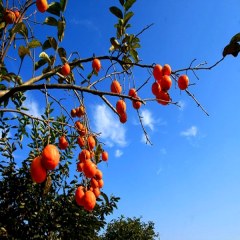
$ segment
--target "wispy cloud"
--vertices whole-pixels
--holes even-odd
[[[180,135],[186,137],[196,137],[198,133],[198,128],[196,126],[192,126],[186,130],[181,132]]]
[[[100,137],[110,146],[112,146],[116,144],[123,147],[127,144],[126,139],[126,130],[124,126],[120,123],[118,119],[107,106],[103,104],[104,105],[98,105],[94,107],[94,123],[96,131],[97,132],[101,133]]]
[[[24,106],[30,110],[26,111],[29,115],[31,115],[35,117],[41,118],[41,114],[42,115],[44,111],[43,108],[40,107],[38,102],[30,95],[29,94],[25,97],[27,97],[24,103]]]
[[[182,100],[180,100],[179,102],[178,100],[179,110],[183,111],[185,109],[186,105],[186,103]]]
[[[122,151],[118,149],[115,151],[115,157],[117,157],[117,158],[122,156],[123,155],[123,151]]]
[[[149,110],[145,109],[141,111],[142,121],[143,125],[150,128],[153,132],[154,128],[154,124],[155,122],[153,118],[152,114]]]

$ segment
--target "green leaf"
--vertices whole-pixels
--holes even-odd
[[[125,15],[124,20],[124,24],[122,25],[126,26],[128,22],[134,14],[133,12],[129,12]]]
[[[41,46],[41,42],[35,39],[33,40],[29,43],[28,44],[28,48],[33,48],[40,47]]]
[[[52,26],[58,26],[58,21],[53,17],[47,17],[44,22],[44,24]]]
[[[65,49],[61,47],[61,48],[58,49],[58,53],[61,59],[63,58],[66,59],[67,58],[67,54]]]
[[[237,56],[240,51],[240,46],[237,42],[233,42],[233,43],[228,44],[224,49],[222,54],[224,58],[226,55],[230,55],[230,54],[234,56],[234,57],[238,57]]]
[[[51,2],[53,3],[49,4],[49,6],[47,10],[47,12],[48,12],[55,15],[60,16],[61,8],[61,6],[59,2]]]
[[[120,4],[123,6],[125,2],[125,0],[119,0]]]
[[[29,48],[28,48],[24,46],[19,46],[18,53],[18,54],[22,61],[26,55],[29,55],[30,51],[29,53]]]
[[[58,23],[58,40],[61,42],[63,40],[65,28],[66,27],[66,23],[64,18],[61,19],[63,20],[59,20]]]
[[[60,0],[60,3],[62,12],[64,12],[66,9],[67,4],[68,0]]]
[[[130,54],[136,63],[137,61],[138,63],[139,59],[138,54],[136,50],[135,49],[131,49],[130,52]]]
[[[23,22],[18,22],[20,23],[17,23],[13,29],[12,28],[11,34],[18,33],[25,37],[26,38],[28,38],[28,30],[26,26]]]
[[[124,5],[125,10],[128,11],[136,1],[137,0],[127,0]]]
[[[121,19],[123,18],[123,14],[122,11],[117,7],[113,6],[109,8],[110,12],[117,17]]]
[[[47,63],[47,60],[45,59],[41,59],[35,63],[34,68],[36,71],[38,69]]]
[[[48,37],[48,40],[45,41],[42,46],[42,50],[47,50],[45,49],[54,48],[52,49],[56,50],[58,46],[57,47],[57,42],[55,38],[53,37]]]
[[[6,25],[5,22],[1,22],[0,25],[0,29],[3,29],[5,26]]]

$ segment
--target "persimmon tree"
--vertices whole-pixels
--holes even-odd
[[[1,219],[7,219],[1,224],[3,236],[14,237],[26,233],[30,236],[51,236],[62,240],[68,232],[74,233],[74,228],[85,227],[82,220],[78,220],[78,216],[86,218],[88,225],[93,221],[97,229],[103,226],[105,216],[113,211],[119,199],[113,196],[109,197],[103,192],[104,178],[100,169],[101,164],[111,160],[99,138],[100,134],[93,131],[92,124],[88,116],[88,96],[100,99],[119,117],[119,121],[124,124],[127,120],[127,108],[132,106],[136,111],[148,143],[151,143],[146,131],[143,126],[139,110],[143,104],[150,104],[154,101],[159,103],[159,107],[166,107],[171,104],[178,106],[177,102],[170,97],[169,90],[174,84],[178,90],[183,91],[207,114],[197,99],[190,91],[188,87],[192,82],[187,73],[192,71],[197,79],[196,72],[200,70],[210,70],[222,61],[224,57],[211,66],[200,64],[193,66],[194,61],[186,68],[175,70],[168,64],[162,63],[145,63],[139,58],[138,50],[141,46],[140,36],[152,25],[147,26],[137,33],[131,33],[131,20],[134,15],[132,7],[136,0],[123,0],[115,1],[116,6],[109,7],[110,12],[116,20],[115,29],[117,33],[109,38],[109,55],[89,56],[83,57],[71,46],[71,52],[67,52],[64,39],[67,22],[65,18],[65,11],[67,7],[67,0],[52,1],[40,0],[12,1],[0,1],[0,35],[1,39],[0,54],[0,124],[1,133],[0,148],[2,157],[0,166],[1,178]],[[35,92],[45,109],[44,113],[40,116],[32,115],[27,107],[28,92]],[[136,81],[133,77],[135,68],[148,72],[148,77],[143,81]],[[150,83],[149,98],[141,98],[140,90],[146,88]],[[76,223],[71,228],[61,231],[66,220]],[[20,162],[16,160],[15,153],[24,148],[23,158]],[[41,33],[43,25],[51,30],[46,30],[46,34]],[[60,219],[54,225],[52,219]],[[73,235],[71,239],[76,239],[77,235]],[[65,208],[62,213],[61,206]],[[16,184],[19,188],[15,189]]]

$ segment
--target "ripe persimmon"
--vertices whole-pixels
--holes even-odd
[[[120,99],[119,99],[116,104],[116,110],[118,114],[122,114],[122,113],[126,112],[126,104],[124,100]]]
[[[61,136],[59,139],[59,147],[61,150],[65,150],[69,145],[67,140],[65,136]]]
[[[82,172],[83,170],[83,165],[84,163],[80,161],[77,163],[77,170],[78,172]]]
[[[137,97],[137,92],[135,88],[130,88],[129,91],[128,95],[132,97]]]
[[[124,112],[120,114],[119,113],[119,118],[120,122],[124,124],[125,123],[127,122],[127,114],[128,113]]]
[[[171,87],[172,83],[172,81],[170,77],[171,76],[165,75],[164,75],[159,82],[162,90],[164,91],[168,91]]]
[[[97,169],[96,164],[95,164],[89,159],[88,159],[84,161],[83,168],[83,173],[84,173],[86,177],[91,178],[93,178],[95,176],[96,172]]]
[[[155,94],[155,96],[159,94],[161,90],[161,87],[159,83],[158,82],[154,82],[152,85],[152,92],[154,96]]]
[[[58,165],[60,160],[60,156],[58,148],[54,145],[53,144],[49,144],[43,149],[42,154],[42,163],[44,167],[48,170],[54,170]]]
[[[98,180],[102,179],[102,171],[98,169],[97,169],[95,174],[95,178]]]
[[[107,151],[103,151],[102,154],[102,159],[103,161],[107,161],[108,159],[108,152]]]
[[[101,193],[101,192],[99,188],[97,187],[95,188],[93,188],[92,191],[94,194],[97,199],[100,195]]]
[[[91,158],[90,151],[86,149],[83,149],[80,153],[78,157],[78,158],[81,162],[85,162],[86,160]]]
[[[85,188],[83,186],[79,186],[76,191],[75,193],[75,197],[76,203],[80,206],[84,206],[84,200],[85,190],[84,192]]]
[[[99,179],[98,182],[98,187],[101,188],[103,187],[104,183],[103,179]]]
[[[19,17],[20,16],[20,12],[17,10],[15,10],[14,13],[16,18],[15,23],[16,21]]]
[[[113,80],[110,87],[112,93],[115,93],[120,94],[122,92],[122,88],[120,84],[117,80]]]
[[[163,105],[165,105],[170,104],[168,103],[172,100],[171,99],[168,93],[164,91],[162,91],[155,97],[157,98],[157,102]]]
[[[89,135],[87,139],[88,148],[91,150],[95,147],[96,143],[95,138],[91,135]]]
[[[100,71],[101,67],[101,63],[99,59],[95,58],[92,62],[92,66],[93,70],[97,72],[98,73]]]
[[[178,87],[182,90],[184,90],[188,87],[189,83],[189,79],[187,75],[181,75],[178,79]]]
[[[83,148],[86,144],[85,137],[81,136],[78,136],[77,138],[77,142],[80,147]]]
[[[170,76],[171,74],[171,68],[169,64],[165,64],[162,69],[162,75],[165,75]]]
[[[34,158],[31,163],[30,170],[31,176],[33,181],[37,183],[41,183],[45,181],[47,176],[47,170],[43,167],[42,162],[42,158],[43,157],[39,156],[35,158]]]
[[[70,113],[72,118],[76,117],[77,116],[76,112],[77,113],[76,109],[72,109]]]
[[[85,115],[85,107],[82,105],[80,105],[80,106],[76,108],[76,116],[79,117],[83,117],[81,116]]]
[[[36,6],[39,12],[43,13],[47,10],[49,6],[47,0],[36,0]]]
[[[98,180],[94,179],[96,178],[91,178],[90,183],[91,187],[94,188],[98,187]]]
[[[87,133],[87,129],[80,121],[76,121],[75,124],[75,126],[77,130],[80,135],[81,136],[85,136]]]
[[[61,68],[61,74],[64,76],[66,76],[70,74],[71,70],[70,65],[67,63],[65,63]]]
[[[132,102],[133,108],[138,109],[141,107],[142,103],[139,101],[133,100]],[[136,98],[141,99],[139,97]]]
[[[160,81],[160,80],[162,76],[162,66],[160,64],[156,64],[153,69],[153,75],[155,79],[155,80]]]
[[[92,211],[94,208],[96,204],[96,197],[92,191],[88,190],[89,191],[86,191],[83,197],[83,203],[84,209],[88,211]]]

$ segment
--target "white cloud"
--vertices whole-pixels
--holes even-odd
[[[95,106],[94,111],[94,123],[96,131],[100,133],[100,137],[104,140],[107,145],[112,146],[116,144],[120,146],[125,146],[127,143],[125,133],[126,135],[126,130],[123,125],[119,120],[117,116],[115,116],[113,112],[104,104],[103,105],[99,105]]]
[[[179,102],[178,100],[179,110],[183,111],[185,109],[186,105],[186,103],[184,101],[180,100]]]
[[[123,155],[123,151],[122,151],[118,149],[115,151],[115,157],[121,157]]]
[[[181,132],[180,134],[181,136],[190,137],[196,137],[198,133],[198,128],[196,126],[192,126],[186,130]]]
[[[24,103],[24,107],[28,108],[29,110],[25,112],[28,113],[30,115],[35,116],[33,117],[41,118],[41,114],[42,115],[44,111],[43,108],[41,108],[36,100],[35,100],[28,94],[27,96],[26,94],[26,99]]]
[[[149,110],[145,109],[141,111],[142,121],[143,125],[150,128],[153,132],[154,128],[154,124],[155,122],[152,116],[152,114]]]

